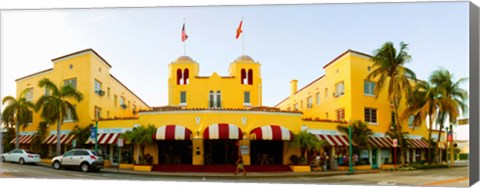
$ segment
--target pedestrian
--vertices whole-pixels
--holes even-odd
[[[329,158],[327,152],[324,152],[324,156],[323,154],[324,158],[323,170],[326,171],[327,169],[327,163]]]
[[[238,155],[238,159],[235,164],[237,165],[236,168],[235,174],[236,176],[238,172],[241,168],[243,171],[243,175],[246,176],[246,171],[244,167],[243,157],[240,155]]]

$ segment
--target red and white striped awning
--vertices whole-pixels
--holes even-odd
[[[348,137],[344,135],[340,135],[322,134],[316,134],[315,137],[316,135],[319,140],[326,140],[330,146],[348,146],[349,144]]]
[[[276,125],[268,125],[266,126],[258,127],[254,129],[250,132],[250,135],[255,135],[253,138],[257,140],[280,140],[289,141],[293,138],[292,134],[290,130],[284,127]]]
[[[177,125],[167,125],[165,126],[159,127],[154,135],[154,140],[191,140],[192,131],[189,129],[183,126]]]
[[[208,139],[214,140],[215,139],[231,139],[235,140],[237,139],[241,139],[243,134],[242,133],[241,129],[237,126],[231,124],[223,123],[218,123],[220,124],[215,124],[208,127],[204,130],[203,138],[207,140]]]
[[[369,136],[368,141],[369,145],[374,148],[389,148],[393,147],[393,142],[391,138],[385,137],[372,137],[374,136],[370,137]]]
[[[62,134],[60,137],[60,143],[63,144],[71,144],[72,140],[75,138],[75,135],[71,134],[73,135]],[[55,134],[51,134],[50,136],[45,139],[42,143],[45,144],[56,144],[57,142],[57,135]]]
[[[409,148],[428,148],[428,143],[427,143],[421,139],[407,139],[405,140],[407,143]]]
[[[19,144],[30,144],[34,136],[35,135],[20,135],[19,138]],[[15,138],[9,143],[13,143],[13,145],[16,141],[16,138]]]
[[[120,133],[98,133],[97,136],[97,140],[98,144],[116,144],[119,137]],[[85,144],[95,144],[95,140],[90,137],[89,138]]]

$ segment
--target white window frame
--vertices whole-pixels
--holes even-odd
[[[369,123],[370,124],[377,125],[378,123],[378,110],[375,108],[365,107],[364,110],[364,115],[365,122]],[[367,114],[365,114],[365,112],[368,108],[368,112],[369,120],[368,122],[367,119],[365,117]],[[372,119],[373,121],[373,110],[375,113],[375,122],[371,121]]]
[[[334,95],[336,96],[334,97],[339,97],[344,95],[345,91],[344,93],[345,86],[344,88],[344,81],[342,81],[336,84],[335,85],[335,90],[336,90]]]
[[[315,96],[316,96],[316,105],[319,105],[320,103],[320,92],[317,92]]]
[[[308,97],[307,98],[307,108],[312,108],[313,106],[313,98],[314,97],[310,96]]]
[[[376,83],[371,81],[365,80],[364,81],[364,95],[367,96],[375,96],[374,90],[376,86]],[[369,93],[370,92],[372,93]]]
[[[64,121],[62,122],[71,122],[75,121],[73,119],[72,111],[69,111],[71,110],[67,108],[66,116],[64,117]],[[76,106],[74,105],[75,110],[76,110]]]
[[[251,92],[249,91],[244,91],[244,106],[251,106]],[[248,101],[245,99],[247,99],[246,95],[247,96],[248,93]]]
[[[180,91],[180,106],[186,106],[187,102],[187,92],[185,91]],[[184,97],[184,101],[182,101],[182,94],[186,95]]]
[[[68,79],[64,80],[64,85],[71,84],[73,87],[74,88],[76,89],[77,83],[77,78],[70,78],[72,79]]]

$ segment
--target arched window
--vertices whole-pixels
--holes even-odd
[[[247,84],[245,82],[246,77],[246,73],[245,69],[242,69],[241,72],[241,82],[242,86],[243,84]]]
[[[249,69],[248,74],[248,85],[252,85],[253,83],[253,79],[252,76],[253,78],[253,73],[252,69]]]
[[[221,92],[219,91],[217,91],[216,96],[216,106],[217,108],[221,108]]]
[[[189,69],[187,68],[183,70],[185,71],[183,73],[184,77],[183,75],[184,80],[184,85],[187,85],[189,80]]]
[[[177,69],[177,85],[181,85],[182,76],[182,72],[181,69]]]

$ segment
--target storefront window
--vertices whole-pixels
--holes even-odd
[[[383,164],[391,164],[392,162],[392,160],[390,158],[390,150],[388,149],[381,149],[380,154],[380,161],[381,159],[380,163]]]
[[[358,165],[366,165],[370,164],[369,159],[369,150],[361,150],[360,152],[360,156],[358,161],[355,161],[355,164]]]

